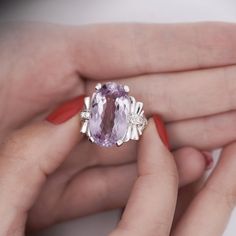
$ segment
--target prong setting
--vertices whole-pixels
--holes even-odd
[[[90,105],[91,101],[90,97],[86,97],[85,96],[84,101],[85,110],[89,110],[90,109]]]
[[[118,147],[122,145],[124,142],[123,140],[118,140],[116,143],[116,144]]]
[[[88,120],[85,120],[82,125],[81,128],[80,132],[84,134],[86,134],[88,129]]]
[[[102,85],[101,83],[97,83],[95,87],[95,90],[97,90],[101,89]]]
[[[136,102],[135,109],[134,113],[138,115],[140,115],[140,114],[142,111],[143,107],[143,103],[141,102]]]
[[[130,91],[130,90],[129,86],[125,85],[124,84],[124,88],[125,92],[129,93]]]
[[[91,143],[94,143],[94,140],[90,135],[89,140]]]

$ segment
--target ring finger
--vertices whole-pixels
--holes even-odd
[[[236,108],[236,98],[235,94],[236,86],[235,80],[236,66],[230,66],[218,68],[184,72],[174,73],[156,74],[140,76],[127,79],[121,79],[116,82],[130,86],[130,94],[144,103],[145,112],[149,116],[153,114],[160,114],[166,122],[181,120],[212,115],[229,111]],[[88,81],[87,88],[87,94],[91,94],[94,90],[96,81]]]

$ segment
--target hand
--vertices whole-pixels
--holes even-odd
[[[149,115],[155,112],[160,113],[168,123],[167,127],[170,137],[172,148],[181,148],[185,146],[193,146],[204,149],[220,146],[235,139],[234,134],[230,125],[234,116],[230,113],[213,116],[216,112],[223,112],[229,110],[227,96],[221,96],[220,105],[214,99],[218,98],[218,89],[211,98],[206,90],[197,91],[199,96],[185,100],[186,94],[193,93],[194,89],[203,87],[203,83],[198,84],[199,77],[193,75],[194,81],[190,78],[184,79],[185,74],[194,72],[175,73],[172,71],[194,69],[200,69],[193,52],[196,47],[194,40],[196,36],[193,32],[193,28],[200,31],[199,35],[205,35],[209,40],[201,40],[204,47],[208,48],[206,42],[211,42],[215,36],[223,32],[233,32],[234,25],[211,25],[198,24],[178,26],[139,25],[94,26],[78,27],[66,27],[46,25],[28,25],[19,29],[8,30],[3,34],[0,47],[1,51],[0,62],[2,66],[1,75],[1,139],[4,140],[6,136],[11,136],[3,147],[17,144],[18,148],[7,148],[17,166],[22,157],[13,151],[20,149],[22,153],[28,150],[22,142],[26,136],[25,144],[36,137],[41,131],[31,127],[15,133],[15,130],[33,122],[40,123],[39,127],[46,125],[39,122],[45,118],[52,109],[62,102],[78,95],[90,93],[95,83],[104,79],[119,79],[130,86],[134,95],[144,101],[145,107]],[[87,141],[81,141],[70,156],[69,153],[77,141],[73,137],[78,134],[77,121],[74,121],[73,132],[68,132],[68,139],[73,141],[68,146],[64,143],[66,151],[55,159],[56,163],[50,171],[46,182],[42,181],[43,188],[36,204],[30,214],[30,225],[34,228],[40,228],[62,220],[124,205],[136,176],[136,168],[133,162],[136,158],[136,145],[131,143],[120,148],[118,153],[116,149],[105,150],[92,146]],[[175,151],[176,161],[179,167],[181,185],[191,182],[200,177],[205,168],[205,160],[202,154],[193,148],[185,148]],[[227,53],[231,51],[229,40],[233,40],[233,36],[225,38],[224,47],[215,46],[210,58],[201,57],[202,67],[213,67],[233,64],[234,57]],[[178,79],[179,85],[174,88],[167,81],[173,81],[169,77],[182,75],[183,77]],[[37,157],[30,167],[25,172],[30,175],[38,166]],[[142,93],[144,79],[153,97]],[[176,57],[186,50],[182,61],[176,59],[174,64],[168,60]],[[45,139],[48,133],[45,129],[44,139],[55,148],[57,140]],[[177,39],[173,41],[161,37],[181,33]],[[217,136],[219,124],[226,130],[225,135]],[[210,76],[209,83],[204,84],[205,90],[215,81]],[[207,129],[211,135],[202,142],[201,134],[206,138]],[[188,91],[183,90],[185,82],[189,87]],[[16,198],[24,199],[24,190],[21,197],[15,194]],[[202,34],[210,28],[213,28],[212,32]],[[123,188],[121,195],[118,187],[122,184]],[[200,102],[204,104],[198,107],[193,105]],[[228,122],[221,122],[222,115]],[[47,156],[39,158],[43,163]],[[170,50],[168,57],[166,41]],[[156,91],[150,90],[160,84]],[[171,95],[176,89],[172,99],[167,97]],[[19,182],[15,179],[15,186],[19,186]],[[8,173],[3,166],[2,173]],[[187,119],[197,115],[197,119]],[[146,76],[140,76],[140,74],[153,74]],[[219,81],[223,83],[224,79],[220,77]],[[193,86],[187,83],[191,79]],[[83,198],[84,194],[92,198]],[[32,207],[27,207],[23,210],[27,211]],[[169,71],[174,73],[159,74]],[[139,31],[146,32],[140,36]],[[218,69],[225,71],[227,67]],[[178,41],[179,47],[174,47]],[[161,101],[154,104],[154,100]],[[205,119],[206,114],[211,117]],[[5,205],[5,198],[1,203]],[[8,178],[3,175],[2,179]],[[187,51],[185,48],[188,42]],[[63,162],[63,166],[58,167]],[[185,45],[180,43],[184,41]]]
[[[184,146],[192,146],[202,149],[211,149],[225,145],[235,139],[234,121],[235,113],[235,82],[234,78],[236,57],[235,52],[236,42],[235,24],[219,23],[198,23],[196,24],[165,24],[161,25],[153,24],[118,24],[72,27],[66,27],[51,25],[34,25],[18,26],[2,34],[0,47],[1,53],[1,116],[2,137],[11,130],[33,119],[44,117],[54,107],[62,102],[78,95],[91,93],[97,81],[117,79],[122,83],[128,84],[132,89],[132,93],[145,103],[145,109],[149,115],[155,113],[160,114],[166,122],[172,148],[178,148]],[[134,157],[134,148],[127,153],[126,158]]]
[[[90,158],[78,160],[77,147],[75,151],[76,155],[73,154],[67,159],[75,147],[79,143],[83,142],[79,134],[80,126],[79,117],[78,113],[81,109],[83,104],[83,97],[80,97],[65,103],[48,117],[46,121],[38,121],[28,125],[12,133],[3,142],[0,148],[0,184],[2,192],[0,196],[0,213],[5,216],[1,222],[0,235],[23,235],[26,222],[28,222],[29,227],[36,229],[48,226],[57,222],[69,219],[74,217],[112,208],[116,208],[126,203],[132,185],[137,175],[136,165],[133,163],[129,163],[121,165],[105,163],[99,166],[89,162]],[[192,173],[188,173],[187,165],[181,164],[181,160],[187,156],[185,155],[186,149],[182,149],[174,152],[180,175],[180,186],[191,180]],[[87,150],[83,150],[86,155]]]
[[[162,143],[155,130],[155,126],[153,120],[151,120],[148,127],[143,136],[138,149],[138,177],[135,183],[122,218],[118,226],[109,236],[154,236],[152,235],[166,236],[170,235],[175,236],[221,236],[223,233],[236,202],[236,184],[232,180],[236,178],[236,171],[235,173],[236,161],[235,157],[236,149],[236,142],[224,148],[220,161],[218,165],[211,176],[197,195],[190,204],[187,210],[177,224],[173,226],[173,219],[175,215],[175,211],[178,191],[178,174],[173,157]]]

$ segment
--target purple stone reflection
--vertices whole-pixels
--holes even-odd
[[[96,91],[92,99],[91,108],[91,114],[89,122],[89,127],[90,133],[95,143],[101,146],[108,147],[114,145],[117,141],[121,139],[125,136],[127,129],[128,122],[127,122],[129,111],[130,104],[130,100],[128,95],[125,91],[123,86],[115,83],[110,82],[103,85],[100,89]]]

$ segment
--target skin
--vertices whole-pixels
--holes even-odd
[[[155,134],[154,123],[151,122],[139,145],[138,160],[138,177],[135,183],[125,211],[120,222],[117,227],[111,234],[111,236],[121,236],[136,235],[140,236],[149,235],[171,235],[175,236],[200,235],[208,236],[209,235],[222,235],[231,213],[235,205],[235,195],[236,187],[232,180],[235,174],[234,164],[236,163],[235,158],[236,144],[234,143],[224,148],[220,162],[211,176],[190,204],[187,210],[174,228],[172,224],[175,212],[178,190],[178,173],[172,155],[161,142],[159,137]],[[168,170],[164,173],[163,169]]]
[[[0,157],[0,184],[2,191],[0,198],[0,212],[6,216],[1,225],[1,235],[23,235],[27,224],[27,229],[40,229],[58,222],[104,210],[120,207],[125,205],[135,182],[125,213],[118,227],[111,235],[169,235],[171,229],[174,235],[221,235],[233,206],[236,187],[232,180],[234,178],[235,162],[231,157],[235,152],[235,144],[227,146],[222,155],[222,160],[208,182],[192,202],[176,227],[172,228],[178,187],[193,182],[202,176],[205,168],[205,161],[202,151],[220,147],[227,145],[235,140],[235,93],[236,33],[234,24],[216,23],[200,23],[194,24],[159,25],[153,24],[98,25],[92,26],[69,27],[42,24],[4,25],[0,40],[1,87],[0,100],[1,138]],[[175,161],[159,140],[152,121],[139,143],[128,143],[119,148],[103,149],[91,144],[85,139],[78,135],[80,126],[77,116],[58,127],[43,120],[56,107],[63,102],[81,94],[92,94],[95,83],[113,80],[130,86],[132,95],[144,102],[147,116],[157,113],[162,116],[166,124]],[[195,223],[200,220],[201,228],[195,229]],[[205,222],[213,228],[204,227]],[[207,212],[203,206],[209,207]],[[140,211],[144,213],[137,216]],[[218,204],[220,198],[222,204]]]

